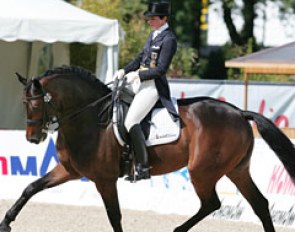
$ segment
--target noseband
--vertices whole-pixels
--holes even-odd
[[[29,97],[26,97],[26,102],[29,102],[33,100],[43,99],[42,103],[43,103],[42,107],[43,109],[42,118],[38,119],[27,119],[27,125],[32,126],[42,126],[42,132],[46,133],[50,131],[51,132],[53,132],[58,129],[59,126],[58,121],[56,116],[54,116],[50,117],[48,113],[49,109],[49,106],[54,109],[56,109],[55,108],[51,101],[52,97],[47,91],[46,93],[42,87],[42,92],[41,94]]]

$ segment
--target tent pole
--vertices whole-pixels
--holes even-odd
[[[244,110],[247,111],[248,109],[248,75],[247,71],[244,70],[244,76],[243,74],[244,78]]]

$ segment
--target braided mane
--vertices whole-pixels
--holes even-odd
[[[40,78],[47,76],[50,76],[56,74],[74,74],[80,77],[81,78],[89,79],[90,80],[95,81],[98,79],[88,70],[84,69],[80,67],[73,66],[67,65],[62,65],[62,66],[54,68],[55,69],[50,69],[44,72]]]
[[[110,89],[103,83],[98,79],[96,77],[93,73],[88,70],[84,69],[80,67],[68,65],[63,65],[46,71],[40,76],[35,79],[41,79],[48,76],[56,75],[61,74],[59,75],[66,74],[71,75],[77,77],[86,81],[90,81],[91,82],[97,86],[104,89],[108,91],[110,91]]]

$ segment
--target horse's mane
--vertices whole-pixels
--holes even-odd
[[[41,78],[57,74],[74,74],[80,77],[80,78],[87,79],[94,81],[96,81],[97,80],[95,76],[89,71],[80,67],[67,65],[62,65],[62,66],[47,70],[38,78]]]
[[[90,81],[91,82],[99,87],[109,91],[111,90],[103,83],[98,79],[96,77],[93,73],[88,70],[84,69],[80,67],[68,65],[63,65],[46,71],[40,76],[37,77],[39,80],[45,77],[54,75],[59,74],[69,74],[77,77],[86,81]]]

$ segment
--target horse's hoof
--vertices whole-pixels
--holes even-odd
[[[180,225],[179,227],[176,227],[173,232],[187,232],[187,230],[182,229]]]
[[[175,232],[179,232],[179,230],[180,229],[176,228],[172,231]],[[0,232],[1,232],[1,231],[0,230]]]
[[[10,232],[11,231],[11,227],[7,225],[0,224],[0,232]]]

